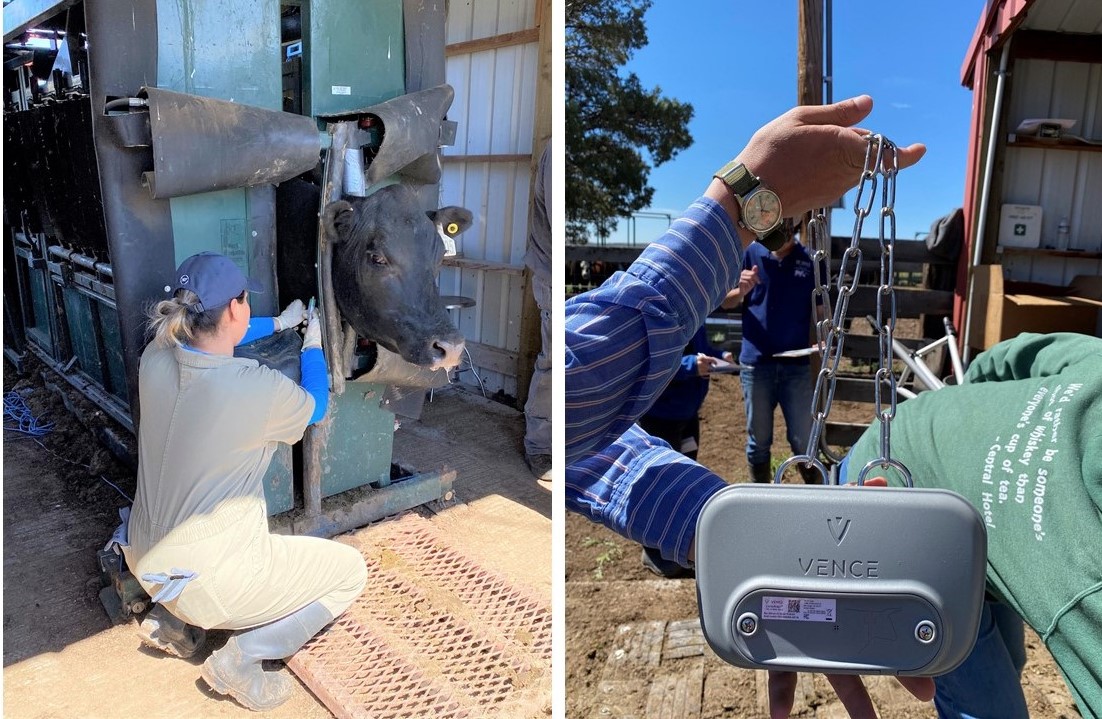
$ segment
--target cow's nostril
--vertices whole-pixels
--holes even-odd
[[[449,369],[459,365],[465,345],[463,341],[453,342],[441,339],[436,339],[431,346],[434,368],[442,367]]]

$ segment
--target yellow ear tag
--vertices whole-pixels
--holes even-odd
[[[452,235],[457,234],[459,230],[458,224],[453,222],[447,225],[446,230],[447,234]]]

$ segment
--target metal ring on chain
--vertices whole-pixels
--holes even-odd
[[[912,476],[909,470],[903,463],[898,460],[892,459],[885,460],[878,458],[869,461],[862,469],[858,475],[857,486],[863,486],[866,476],[871,469],[875,467],[885,468],[892,467],[901,473],[908,488],[913,488],[913,481]]]
[[[780,464],[774,478],[774,484],[780,484],[786,470],[797,463],[812,467],[818,470],[822,477],[824,485],[830,484],[829,472],[824,465],[816,458],[805,454],[792,456]]]

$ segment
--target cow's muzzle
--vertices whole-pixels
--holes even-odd
[[[430,356],[432,360],[431,369],[450,369],[459,365],[465,348],[465,341],[461,338],[435,338],[430,341]]]

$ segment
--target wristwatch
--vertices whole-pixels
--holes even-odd
[[[775,192],[763,186],[760,180],[743,164],[731,160],[713,175],[725,183],[739,203],[741,210],[740,226],[754,232],[759,242],[771,251],[777,250],[785,243],[786,237],[782,227],[782,210],[780,200]]]

